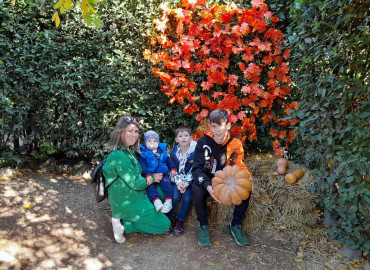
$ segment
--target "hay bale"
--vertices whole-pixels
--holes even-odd
[[[285,175],[279,175],[277,172],[277,166],[276,164],[278,157],[266,154],[268,155],[260,155],[247,159],[247,166],[249,161],[251,161],[250,169],[264,179],[263,184],[272,202],[273,210],[271,218],[275,223],[283,223],[286,227],[295,228],[300,227],[303,225],[315,225],[318,219],[315,201],[316,196],[308,191],[307,186],[315,184],[315,179],[308,169],[299,164],[296,164],[289,160],[288,164],[287,173],[292,172],[298,169],[302,169],[305,174],[296,184],[288,184],[285,180]]]
[[[278,175],[276,162],[278,158],[275,156],[267,154],[261,154],[259,155],[251,155],[246,157],[246,164],[253,175],[253,189],[249,207],[242,225],[245,230],[249,230],[253,228],[272,223],[283,225],[288,228],[295,228],[300,229],[304,226],[311,226],[316,224],[318,217],[315,207],[315,196],[307,190],[307,186],[314,184],[315,180],[307,168],[289,161],[288,166],[287,173],[301,168],[306,173],[296,184],[290,185],[285,182],[285,175]],[[211,197],[207,202],[210,224],[227,224],[232,220],[233,208],[217,203]],[[186,222],[197,223],[195,211],[192,206]]]
[[[273,203],[271,199],[267,193],[266,189],[258,187],[261,183],[254,179],[253,184],[253,190],[251,196],[250,203],[246,215],[246,217],[243,221],[243,227],[245,230],[249,230],[270,222],[271,222],[271,216],[274,210],[273,207]],[[210,196],[207,201],[207,205],[209,217],[208,219],[210,225],[226,224],[230,223],[233,217],[233,206],[227,206],[216,202]],[[196,214],[193,205],[187,217],[186,222],[190,222],[192,224],[197,224]]]

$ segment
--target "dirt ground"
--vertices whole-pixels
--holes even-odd
[[[369,263],[363,259],[359,261],[349,261],[337,253],[338,246],[329,240],[319,224],[316,235],[298,232],[266,225],[246,232],[250,242],[249,247],[238,247],[225,228],[227,224],[211,226],[211,248],[201,248],[197,243],[198,227],[197,222],[188,222],[185,226],[185,232],[182,236],[166,235],[132,234],[126,235],[127,242],[118,245],[113,239],[108,201],[97,204],[94,200],[90,182],[81,176],[60,175],[22,170],[9,179],[0,180],[0,269],[146,269],[150,270],[179,269],[270,269],[282,270],[299,269],[363,269],[370,270]]]

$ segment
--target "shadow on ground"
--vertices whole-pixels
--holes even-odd
[[[247,232],[251,245],[247,247],[238,247],[226,230],[226,225],[211,226],[211,248],[200,248],[197,243],[197,222],[188,222],[185,226],[185,232],[182,236],[168,235],[131,234],[126,236],[127,242],[119,245],[113,240],[110,218],[110,211],[108,200],[98,204],[94,201],[90,182],[80,177],[67,176],[30,172],[23,172],[15,175],[11,180],[0,180],[0,238],[0,269],[149,269],[153,270],[176,269],[282,269],[358,269],[365,265],[364,261],[349,262],[336,253],[336,246],[325,238],[313,241],[310,235],[295,234],[286,230],[275,230],[263,227]]]

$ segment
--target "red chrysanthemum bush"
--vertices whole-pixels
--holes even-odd
[[[169,104],[176,102],[184,106],[184,111],[189,114],[195,114],[196,120],[202,124],[204,118],[208,116],[209,112],[217,108],[226,109],[229,113],[229,117],[233,125],[231,132],[243,141],[247,138],[252,141],[257,139],[256,124],[256,119],[260,118],[262,123],[271,127],[270,132],[273,148],[280,157],[283,153],[282,145],[287,148],[295,134],[291,127],[298,122],[289,116],[291,110],[297,109],[297,102],[289,102],[290,82],[288,61],[290,49],[282,49],[286,43],[280,30],[276,29],[275,24],[280,20],[270,12],[263,0],[251,0],[252,8],[244,9],[235,5],[222,5],[214,4],[207,8],[207,0],[182,0],[181,7],[173,8],[167,3],[161,5],[162,17],[154,21],[154,30],[150,40],[152,48],[144,51],[144,57],[152,62],[154,75],[159,77],[162,81],[161,90],[170,97]]]

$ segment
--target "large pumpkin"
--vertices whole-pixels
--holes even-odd
[[[239,166],[235,165],[233,166],[227,166],[222,170],[216,171],[212,180],[212,189],[213,187],[215,197],[222,203],[228,206],[233,205],[231,204],[237,205],[241,204],[243,200],[247,199],[252,188],[251,176],[249,172],[242,170]]]

